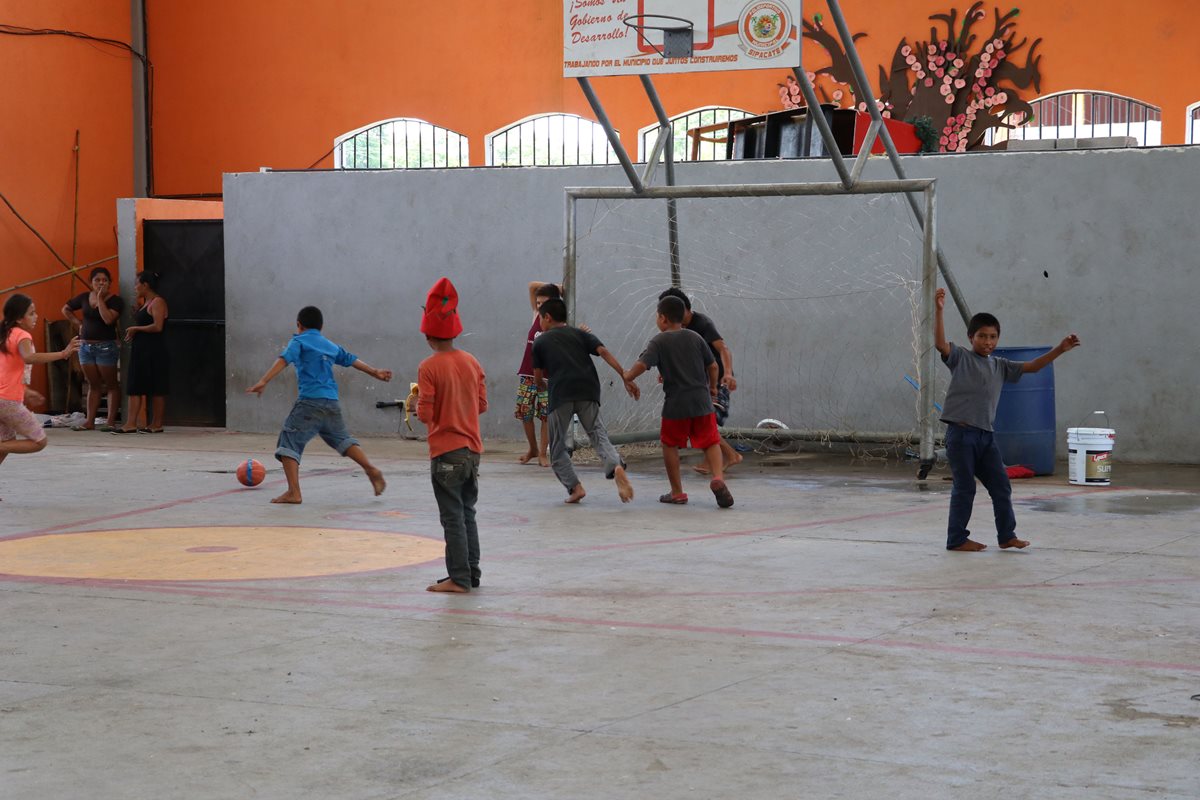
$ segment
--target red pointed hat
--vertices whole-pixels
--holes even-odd
[[[458,292],[448,278],[443,277],[438,280],[428,293],[420,329],[422,333],[435,338],[450,339],[457,337],[464,329],[458,314]]]

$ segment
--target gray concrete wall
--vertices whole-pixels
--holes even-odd
[[[294,376],[285,372],[259,401],[242,393],[267,368],[294,329],[295,312],[313,302],[326,311],[326,333],[373,364],[395,369],[398,382],[388,386],[351,371],[341,380],[343,404],[351,429],[366,434],[396,431],[396,413],[374,410],[374,400],[402,396],[428,350],[417,328],[426,290],[439,276],[448,275],[459,286],[467,331],[459,343],[478,357],[488,373],[493,406],[484,419],[485,436],[513,438],[521,434],[511,415],[514,378],[530,316],[524,289],[529,280],[561,276],[565,186],[625,184],[619,167],[229,174],[225,177],[229,428],[247,431],[277,430],[294,396]],[[1118,432],[1117,456],[1132,460],[1200,462],[1196,377],[1200,356],[1190,329],[1200,293],[1195,273],[1200,236],[1192,220],[1200,178],[1200,147],[1145,150],[987,154],[906,159],[910,176],[939,178],[939,238],[973,310],[990,310],[1003,321],[1002,346],[1053,344],[1075,330],[1086,344],[1055,364],[1059,439],[1093,410],[1104,409]],[[855,405],[876,403],[880,420],[910,413],[916,394],[899,380],[911,360],[907,340],[891,321],[855,320],[790,334],[792,321],[762,302],[722,307],[710,297],[727,340],[734,345],[741,385],[734,424],[748,425],[797,400],[768,393],[817,390],[755,379],[774,374],[796,354],[838,353],[848,329],[879,341],[887,368],[877,387],[851,386]],[[682,164],[678,171],[680,183],[749,183],[830,180],[834,171],[824,162]],[[593,325],[611,342],[612,311],[628,312],[630,297],[590,304]],[[647,317],[644,334],[620,332],[621,359],[632,362],[641,340],[653,332]],[[867,170],[867,178],[890,178],[887,164],[876,159]],[[616,415],[623,409],[616,391],[606,390],[605,403]],[[965,327],[950,315],[949,338],[963,341]],[[795,248],[796,241],[764,241],[765,248]],[[646,283],[647,297],[660,284],[657,275]]]

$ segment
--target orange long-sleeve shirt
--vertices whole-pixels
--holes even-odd
[[[478,416],[488,410],[485,374],[479,362],[468,352],[458,349],[435,353],[420,363],[418,370],[418,418],[428,427],[428,443],[431,458],[464,447],[476,453],[483,453]]]

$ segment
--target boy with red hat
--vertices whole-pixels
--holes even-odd
[[[480,585],[480,552],[475,512],[480,456],[483,450],[478,416],[487,410],[486,378],[481,365],[470,353],[454,348],[454,339],[464,330],[458,314],[458,294],[450,280],[443,277],[430,289],[420,327],[433,353],[418,367],[417,416],[427,426],[433,489],[438,505],[446,543],[445,556],[448,576],[427,587],[428,592],[466,593]]]

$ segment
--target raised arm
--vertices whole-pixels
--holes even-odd
[[[944,357],[950,356],[950,345],[946,338],[944,330],[944,309],[946,297],[946,291],[943,287],[936,290],[935,299],[935,346],[939,353]]]
[[[68,359],[79,347],[79,338],[73,338],[66,348],[60,351],[41,353],[36,352],[30,339],[22,339],[18,345],[18,351],[23,361],[27,364],[41,364]]]
[[[108,292],[93,292],[96,299],[96,308],[101,318],[106,325],[113,325],[120,316],[120,312],[109,307],[107,302],[113,295]]]
[[[535,281],[528,284],[528,296],[531,310],[536,314],[538,312],[536,292],[542,286],[553,282],[549,281]],[[563,288],[561,284],[555,284],[558,288],[561,294]]]
[[[636,400],[640,398],[640,391],[636,385],[631,381],[625,379],[625,372],[619,362],[606,347],[600,346],[597,351],[597,355],[614,370],[622,380],[625,386],[627,393]]]
[[[1081,344],[1079,337],[1072,333],[1063,339],[1055,348],[1039,357],[1030,361],[1024,362],[1023,373],[1036,373],[1051,363],[1065,352],[1073,349]]]
[[[389,382],[393,376],[392,370],[382,369],[377,369],[359,358],[354,361],[351,365],[354,369],[361,371],[383,382]]]
[[[257,383],[247,389],[246,394],[252,393],[261,396],[268,383],[287,367],[287,362],[282,358],[277,358],[273,364]]]

